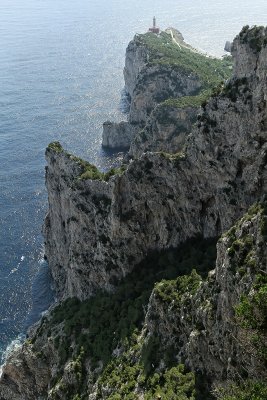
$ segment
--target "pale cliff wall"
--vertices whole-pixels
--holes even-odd
[[[103,125],[102,145],[104,148],[128,150],[131,143],[135,135],[135,128],[130,124],[126,120],[119,123],[109,122],[111,121],[106,121]]]
[[[267,33],[264,28],[243,31],[234,41],[233,50],[236,60],[234,77],[203,109],[195,129],[188,138],[184,154],[148,153],[131,162],[125,172],[113,176],[101,174],[87,164],[63,151],[59,145],[49,146],[46,154],[48,163],[46,181],[49,197],[49,209],[44,228],[47,257],[61,298],[77,296],[83,300],[100,289],[112,290],[121,278],[127,274],[152,250],[160,250],[172,247],[198,234],[208,237],[219,235],[236,221],[253,202],[258,200],[267,192],[266,95]],[[266,204],[256,207],[219,241],[216,269],[206,281],[198,280],[192,289],[171,283],[167,291],[164,282],[157,285],[150,299],[143,331],[136,344],[125,357],[135,372],[136,382],[131,388],[137,399],[144,399],[144,388],[138,374],[141,347],[154,335],[160,338],[162,347],[173,343],[177,359],[209,379],[221,382],[228,378],[253,378],[266,380]],[[111,394],[116,394],[122,385],[116,376],[108,382],[102,376],[97,383],[92,380],[90,359],[79,357],[80,345],[72,334],[68,348],[72,358],[62,358],[61,340],[69,336],[64,314],[55,316],[51,313],[37,326],[27,342],[8,359],[0,381],[0,398],[6,400],[75,399],[82,390],[90,400],[106,398]],[[123,346],[112,353],[118,358],[118,366],[112,365],[111,376],[116,367],[124,373],[128,370],[121,361]],[[244,307],[251,303],[250,315]],[[165,368],[162,360],[157,371]],[[84,337],[89,333],[81,327]],[[97,365],[98,373],[101,374],[101,365]]]
[[[149,52],[146,46],[139,45],[134,38],[128,45],[126,51],[124,73],[125,87],[125,91],[129,98],[129,103],[134,96],[133,93],[135,88],[140,74],[147,64],[149,59]],[[103,147],[113,149],[120,149],[122,148],[128,150],[133,139],[140,127],[133,124],[128,121],[117,123],[111,121],[107,121],[103,124],[102,145]]]
[[[188,139],[184,153],[172,156],[167,154],[147,153],[131,163],[122,176],[113,176],[108,183],[94,180],[79,181],[75,163],[63,154],[51,150],[47,150],[47,183],[49,198],[49,210],[44,231],[46,244],[46,252],[51,268],[60,277],[55,281],[63,296],[76,295],[80,298],[85,298],[94,292],[94,288],[100,287],[110,290],[115,282],[126,275],[150,250],[162,249],[177,245],[188,238],[199,234],[209,237],[219,235],[225,230],[255,201],[267,190],[266,162],[266,79],[266,48],[262,47],[260,52],[253,52],[248,43],[243,43],[242,37],[236,37],[233,49],[239,49],[243,70],[247,62],[251,64],[252,54],[258,60],[256,69],[250,77],[241,77],[239,67],[235,68],[236,74],[219,95],[211,99],[198,118],[198,124]]]
[[[151,392],[150,374],[157,384],[151,393],[167,393],[161,387],[166,373],[170,373],[169,359],[176,365],[182,363],[196,375],[201,377],[201,391],[214,389],[220,385],[227,386],[227,382],[245,381],[251,379],[264,382],[267,378],[266,361],[266,293],[267,257],[266,251],[267,217],[267,202],[255,204],[242,219],[219,239],[217,246],[217,255],[216,268],[209,272],[207,279],[203,279],[195,271],[188,275],[181,276],[174,280],[164,280],[156,284],[148,304],[142,330],[135,334],[128,344],[122,343],[113,350],[113,359],[107,370],[103,370],[101,362],[94,365],[89,356],[81,352],[78,338],[68,336],[70,343],[68,351],[69,356],[63,360],[61,342],[66,336],[66,322],[63,314],[51,312],[31,333],[28,341],[8,358],[0,384],[0,395],[2,400],[59,400],[64,400],[84,398],[92,400],[109,399],[112,395],[124,393],[125,398],[141,400]],[[174,376],[176,390],[181,391],[184,380],[189,383],[192,391],[195,384],[192,374],[182,374],[178,382],[177,369]],[[186,399],[210,399],[207,391],[196,397],[184,397]],[[148,366],[150,370],[148,378],[145,371]],[[189,396],[188,384],[184,389]],[[172,392],[168,391],[165,400]],[[219,396],[218,399],[227,399]],[[262,400],[266,397],[257,397]],[[127,393],[133,397],[127,397]]]
[[[183,50],[196,54],[196,50],[193,49],[183,41],[182,35],[177,31],[172,28],[168,30],[169,34],[163,33],[158,36],[150,33],[145,35],[137,35],[127,46],[124,72],[125,84],[125,90],[129,97],[130,103],[130,108],[128,116],[128,121],[119,124],[110,122],[104,124],[103,129],[103,136],[102,143],[104,147],[113,148],[118,148],[122,147],[128,149],[137,133],[144,128],[151,113],[154,109],[156,105],[170,98],[178,98],[183,96],[194,95],[203,87],[203,81],[197,73],[190,69],[190,62],[187,69],[176,62],[178,58],[184,58]],[[177,51],[177,54],[173,53],[167,57],[161,51],[162,42]],[[205,58],[207,71],[214,71],[214,67],[211,65],[211,59],[205,57],[204,55],[198,54],[199,59]],[[197,59],[192,64],[198,64]],[[168,44],[165,43],[166,37],[168,40]],[[167,119],[165,123],[167,126]]]
[[[140,73],[133,95],[130,106],[129,123],[137,125],[138,123],[139,128],[143,128],[149,116],[157,104],[169,98],[176,98],[189,95],[198,92],[202,85],[198,76],[193,73],[189,75],[179,68],[173,65],[152,65],[154,64],[146,66],[148,67]]]
[[[144,152],[165,152],[174,154],[183,151],[183,150],[187,135],[191,132],[193,124],[197,121],[197,107],[189,107],[181,108],[162,104],[156,107],[151,114],[144,128],[136,134],[131,143],[128,153],[128,157],[133,158],[139,158]]]
[[[126,51],[124,72],[125,87],[126,93],[132,98],[136,86],[141,72],[146,66],[149,60],[149,52],[146,46],[142,45],[137,41],[135,37],[128,45]]]

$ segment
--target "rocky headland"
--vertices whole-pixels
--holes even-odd
[[[223,400],[252,399],[263,400],[267,398],[267,301],[267,199],[267,112],[266,108],[267,78],[267,29],[262,27],[244,27],[231,46],[233,61],[232,77],[227,79],[225,62],[217,60],[216,80],[211,73],[211,60],[178,42],[179,36],[172,31],[161,36],[150,34],[136,36],[127,49],[125,79],[131,100],[130,116],[126,123],[138,126],[127,146],[129,162],[104,174],[90,163],[68,153],[57,143],[49,144],[46,153],[47,162],[46,179],[49,207],[43,230],[46,254],[57,289],[59,303],[30,331],[27,342],[7,359],[0,382],[0,400],[63,399],[106,399]],[[150,42],[150,52],[158,39],[167,49],[170,43],[172,59],[166,57],[171,53],[155,52],[152,62],[144,43]],[[195,61],[196,75],[184,65],[183,56]],[[153,101],[156,90],[161,101]]]
[[[129,102],[129,112],[127,116],[127,120],[120,123],[105,122],[103,126],[103,137],[102,146],[109,148],[117,148],[130,149],[130,157],[138,157],[143,151],[149,151],[150,144],[159,151],[165,146],[156,142],[147,134],[145,141],[144,136],[143,128],[150,129],[151,120],[149,118],[156,105],[163,105],[166,115],[162,120],[164,127],[157,126],[160,130],[165,132],[165,142],[170,142],[170,152],[177,152],[180,148],[179,143],[184,142],[185,135],[190,132],[195,117],[202,102],[219,83],[230,77],[230,64],[227,59],[219,60],[200,53],[185,42],[181,33],[173,28],[169,28],[157,35],[150,33],[136,35],[129,44],[126,50],[124,73],[125,89]],[[188,112],[190,116],[185,125],[183,116],[178,115],[172,116],[182,105],[184,114]],[[179,98],[183,98],[187,96],[193,96],[196,101],[183,102],[179,102]],[[136,145],[130,146],[135,139],[138,143],[138,154],[135,154]],[[156,119],[152,115],[152,120]]]

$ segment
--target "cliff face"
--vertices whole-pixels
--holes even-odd
[[[106,271],[100,267],[104,254],[108,251],[105,247],[109,245],[109,239],[113,234],[114,227],[109,223],[110,219],[111,206],[114,195],[114,181],[107,182],[103,180],[80,180],[83,170],[78,159],[74,158],[63,151],[59,152],[48,147],[47,154],[48,167],[46,173],[46,183],[49,196],[49,206],[51,211],[46,217],[44,229],[46,252],[54,280],[59,283],[58,290],[63,297],[75,296],[79,293],[78,297],[85,298],[94,293],[96,289],[104,288],[110,290],[112,281],[116,276],[116,270],[112,266],[114,256],[108,262],[109,266]]]
[[[198,76],[193,74],[187,75],[179,69],[171,65],[147,65],[149,66],[139,74],[138,81],[135,87],[131,101],[129,118],[129,122],[135,125],[139,125],[139,129],[144,127],[145,124],[148,117],[157,104],[171,97],[175,98],[189,95],[193,93],[197,93],[201,87],[201,83]]]
[[[157,105],[170,98],[175,99],[185,96],[196,95],[207,86],[214,87],[221,80],[228,76],[229,70],[227,66],[223,67],[223,62],[202,55],[185,43],[180,33],[172,28],[158,35],[150,33],[142,35],[137,35],[129,44],[126,51],[126,58],[124,71],[125,89],[130,101],[130,107],[128,121],[119,124],[110,122],[103,124],[103,146],[113,148],[129,148],[136,135],[145,127],[152,112]],[[207,69],[204,75],[198,72],[198,67]],[[210,83],[205,82],[206,78],[210,73]],[[190,112],[197,114],[197,107]],[[164,127],[168,129],[166,118]],[[165,103],[165,108],[169,107]]]
[[[132,141],[128,154],[131,159],[140,158],[143,153],[148,152],[164,152],[176,154],[183,151],[186,138],[192,130],[192,125],[197,121],[196,107],[192,107],[181,108],[169,105],[164,105],[164,103],[154,109],[144,128],[136,134]]]
[[[200,391],[214,388],[217,399],[228,400],[234,389],[232,385],[227,393],[227,381],[262,380],[254,386],[236,389],[236,394],[257,395],[260,400],[266,399],[266,313],[267,267],[266,262],[267,208],[264,196],[267,190],[266,97],[267,31],[263,28],[244,29],[234,41],[232,48],[235,59],[234,76],[203,106],[194,129],[187,139],[183,153],[168,154],[169,143],[160,142],[161,152],[148,152],[129,163],[126,171],[122,168],[104,174],[88,163],[64,151],[58,143],[51,144],[46,151],[47,163],[46,178],[49,200],[49,210],[44,227],[46,253],[60,299],[67,299],[48,313],[29,335],[28,341],[7,359],[0,382],[0,398],[4,400],[65,399],[141,399],[151,400],[160,396],[164,400],[176,397],[178,392],[184,400],[209,399],[209,394]],[[200,265],[204,256],[209,265],[209,249],[197,239],[188,254],[195,253],[194,259],[186,259],[187,249],[178,245],[195,237],[217,237],[233,226],[218,242],[216,268],[205,278],[190,270]],[[148,139],[139,145],[155,150],[151,139],[161,123],[156,108],[153,128]],[[235,223],[253,202],[257,202],[239,222]],[[198,387],[198,377],[205,381],[204,387]],[[173,109],[171,117],[184,112]],[[212,258],[211,263],[206,269],[214,269]]]
[[[217,399],[228,400],[220,394],[229,386],[229,394],[243,393],[230,382],[253,380],[266,383],[266,308],[267,266],[266,262],[267,202],[261,202],[254,205],[242,219],[220,238],[217,245],[216,269],[210,271],[205,280],[195,271],[171,280],[162,280],[155,285],[146,307],[142,304],[144,316],[140,325],[133,314],[128,314],[127,324],[136,324],[135,329],[128,326],[128,340],[123,334],[114,341],[111,336],[117,334],[118,326],[106,326],[103,321],[112,321],[122,306],[113,310],[121,294],[116,294],[107,298],[110,310],[101,310],[114,317],[97,316],[102,320],[98,323],[92,316],[97,309],[90,302],[80,303],[70,300],[51,311],[32,331],[27,342],[9,358],[0,382],[0,395],[4,400],[69,399],[111,400],[114,395],[130,400],[153,399],[160,395],[164,400],[175,399],[178,393],[186,400],[209,399],[211,390]],[[155,264],[151,270],[142,274],[130,287],[131,278],[125,286],[127,302],[126,309],[138,303],[129,301],[129,297],[140,303],[138,292],[131,291],[135,285],[144,286],[145,276],[151,273],[156,281],[155,272],[160,276]],[[198,252],[195,262],[213,265],[209,247],[203,242],[198,248],[205,248],[202,255]],[[264,400],[267,386],[257,383],[254,389],[248,387],[244,390],[247,396],[257,393],[262,385],[263,390],[258,398]],[[182,264],[188,249],[181,247],[176,256],[176,267]],[[105,359],[102,346],[107,349],[106,339],[112,344],[109,357]],[[103,298],[99,297],[99,306],[103,307]],[[109,336],[102,335],[105,331]]]
[[[134,91],[137,85],[140,73],[143,69],[146,70],[146,66],[149,60],[149,49],[144,45],[140,45],[135,37],[128,45],[126,51],[124,73],[125,87],[125,91],[128,96],[129,104],[134,96]],[[102,146],[106,148],[115,149],[124,149],[128,150],[133,139],[138,130],[140,129],[139,124],[135,125],[129,122],[130,117],[130,113],[127,121],[123,121],[119,123],[108,121],[106,121],[103,125]]]
[[[117,382],[123,382],[126,367],[136,366],[137,374],[132,367],[131,373],[135,376],[132,382],[132,393],[136,394],[135,399],[151,398],[158,395],[164,399],[175,398],[178,394],[184,399],[232,399],[243,398],[251,399],[258,394],[259,399],[265,399],[267,387],[258,382],[266,382],[267,375],[266,364],[266,300],[265,296],[267,279],[266,236],[267,229],[266,203],[255,205],[232,229],[222,236],[217,245],[217,255],[216,268],[210,271],[207,279],[203,279],[194,271],[189,275],[181,276],[174,280],[164,280],[156,284],[149,301],[142,332],[132,347],[112,364],[117,380],[111,379],[105,374],[97,382],[95,386],[96,393],[101,393],[102,397],[91,397],[109,399],[112,393],[121,392]],[[254,380],[257,382],[258,387],[242,389],[236,387],[233,382]],[[181,365],[181,363],[195,373],[195,380],[180,368],[169,369],[171,365]],[[180,382],[179,387],[175,387],[171,377],[173,373],[173,379]],[[153,393],[148,383],[154,381],[155,388]],[[211,397],[205,390],[206,385],[215,397]],[[145,369],[145,374],[149,371],[150,381],[143,376]],[[166,375],[169,379],[169,385],[165,383]],[[191,387],[197,388],[196,393]]]
[[[48,363],[48,359],[43,360],[41,352],[33,352],[27,341],[23,346],[12,353],[5,365],[3,373],[0,379],[0,399],[17,400],[37,400],[46,399],[48,387],[51,377],[51,372],[52,364]],[[52,350],[50,346],[50,352]]]
[[[83,299],[93,293],[95,288],[111,289],[117,281],[131,271],[134,267],[148,252],[177,246],[181,242],[198,234],[207,237],[217,236],[227,229],[249,206],[266,192],[266,79],[266,48],[262,47],[257,53],[239,35],[234,42],[234,55],[242,58],[242,62],[236,61],[234,76],[226,85],[218,96],[212,98],[202,110],[202,114],[198,118],[198,124],[188,139],[184,152],[176,155],[153,153],[147,153],[131,163],[123,174],[112,177],[109,182],[90,180],[80,180],[75,161],[68,157],[51,149],[47,150],[47,183],[50,207],[44,231],[46,244],[46,253],[60,293],[66,297],[75,295]],[[251,75],[241,78],[239,64],[245,70],[247,61],[250,65],[253,54],[258,66]]]
[[[185,290],[184,278],[179,278],[175,281],[164,281],[156,285],[151,297],[145,323],[148,335],[160,337],[159,341],[164,347],[172,346],[177,349],[177,356],[178,362],[184,362],[192,370],[197,371],[209,378],[212,382],[228,380],[237,381],[240,377],[266,380],[267,374],[265,364],[266,333],[263,322],[265,310],[264,292],[266,288],[267,267],[266,240],[266,202],[264,206],[255,206],[233,227],[220,239],[217,245],[217,257],[216,268],[209,273],[208,279],[204,281],[195,273],[187,281]]]
[[[116,123],[107,121],[103,125],[102,146],[108,148],[113,149],[117,149],[128,150],[131,143],[135,135],[136,131],[135,127],[131,125],[126,121],[121,121],[120,123]]]
[[[125,88],[127,94],[132,98],[135,89],[139,78],[139,75],[144,68],[147,64],[149,60],[149,51],[146,45],[142,45],[137,41],[135,36],[135,39],[130,42],[127,47],[126,51],[124,72]]]

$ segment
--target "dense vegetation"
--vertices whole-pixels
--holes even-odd
[[[214,392],[218,400],[263,400],[267,399],[267,386],[266,382],[248,380],[248,381],[243,382],[239,385],[234,383],[217,388]]]
[[[156,35],[152,33],[147,33],[136,37],[137,42],[141,45],[146,46],[149,50],[149,63],[152,64],[171,65],[173,69],[177,68],[186,75],[191,75],[197,77],[200,81],[202,85],[198,93],[194,96],[187,96],[176,99],[167,99],[164,104],[177,107],[200,106],[212,94],[213,90],[230,77],[231,73],[232,61],[231,57],[227,57],[220,59],[209,57],[196,51],[188,46],[180,45],[173,41],[171,35],[162,31],[160,35]]]
[[[152,400],[156,399],[167,400],[195,400],[196,389],[195,388],[196,385],[194,373],[186,371],[182,364],[166,369],[163,373],[154,372],[148,376],[145,373],[142,363],[136,363],[133,357],[133,353],[127,351],[120,357],[116,359],[107,366],[102,374],[98,384],[97,399],[103,399],[103,394],[111,393],[106,398],[109,400],[137,400],[140,398],[136,389],[137,383],[144,393],[144,400]],[[135,356],[138,356],[138,350],[135,349]]]
[[[73,298],[56,307],[49,318],[44,318],[35,338],[32,342],[34,347],[39,336],[48,331],[48,340],[53,342],[58,351],[62,367],[68,361],[69,369],[75,372],[76,382],[66,385],[61,379],[63,370],[54,378],[52,386],[58,387],[51,399],[60,399],[57,394],[59,390],[71,400],[86,400],[87,386],[95,384],[96,399],[119,400],[139,400],[140,392],[144,393],[144,400],[206,400],[215,398],[219,400],[266,400],[267,386],[263,381],[244,381],[229,383],[215,389],[212,394],[206,392],[206,387],[201,386],[201,377],[185,369],[184,365],[177,364],[175,343],[163,344],[159,333],[155,332],[149,336],[140,333],[144,325],[144,318],[150,295],[153,289],[156,302],[177,310],[186,305],[187,317],[191,318],[190,300],[198,290],[209,270],[213,268],[215,263],[215,240],[205,241],[201,239],[194,239],[176,249],[150,255],[124,280],[113,294],[100,293],[95,297],[83,302]],[[228,254],[230,261],[229,272],[242,278],[245,274],[241,272],[245,264],[254,280],[251,291],[243,294],[235,309],[236,321],[247,334],[244,338],[244,348],[251,344],[257,351],[258,358],[267,364],[266,338],[267,326],[267,282],[266,273],[260,270],[255,261],[255,239],[259,250],[257,257],[264,257],[267,234],[267,202],[254,205],[248,212],[225,236],[229,245]],[[247,234],[239,235],[240,227],[252,220],[257,222],[261,236],[251,240]],[[88,376],[88,360],[90,360],[90,372]],[[150,314],[152,319],[158,316]],[[252,258],[254,262],[248,261]]]
[[[192,96],[183,96],[179,98],[172,98],[165,100],[162,104],[162,105],[167,106],[179,108],[195,107],[199,107],[211,96],[212,92],[212,90],[202,90],[198,95]]]
[[[261,47],[266,47],[267,43],[267,41],[264,34],[264,27],[262,26],[253,27],[251,28],[247,25],[242,28],[240,35],[241,43],[247,43],[254,52],[257,53],[263,48]]]
[[[228,240],[228,255],[230,259],[230,268],[233,273],[238,275],[240,279],[245,278],[249,275],[249,279],[252,280],[252,285],[249,291],[242,293],[240,300],[235,309],[236,323],[243,329],[244,345],[250,347],[254,354],[267,365],[267,274],[265,269],[266,257],[267,225],[267,201],[254,204],[248,211],[240,221],[227,232],[226,236]],[[257,218],[261,238],[250,232],[245,233],[240,237],[237,233],[238,229],[245,223],[250,222],[253,218]],[[258,399],[262,397],[254,397]]]
[[[163,279],[171,279],[190,272],[193,266],[203,275],[214,267],[216,251],[215,240],[209,240],[195,239],[178,248],[159,253],[151,254],[122,282],[114,294],[100,293],[87,301],[81,302],[75,298],[70,298],[53,310],[51,321],[45,322],[52,327],[62,322],[64,323],[65,339],[57,343],[62,360],[65,361],[70,355],[70,343],[74,338],[79,348],[83,347],[85,352],[96,362],[101,360],[106,364],[111,358],[112,352],[120,342],[130,337],[135,330],[141,327],[144,316],[144,308],[148,301],[155,284]]]
[[[194,266],[204,278],[208,270],[214,268],[216,252],[215,240],[194,239],[176,249],[173,249],[159,253],[151,254],[121,283],[116,292],[112,294],[100,293],[95,297],[83,302],[72,297],[54,309],[50,318],[44,318],[36,336],[32,341],[33,345],[44,332],[48,332],[48,336],[58,350],[61,366],[68,360],[72,360],[80,380],[81,394],[84,390],[85,375],[84,361],[89,355],[92,369],[98,368],[100,360],[108,368],[115,364],[122,365],[120,359],[113,360],[113,351],[117,348],[123,348],[126,353],[130,348],[133,353],[133,342],[139,333],[144,321],[146,306],[155,283],[167,279],[172,279],[190,272]],[[123,374],[133,374],[135,378],[141,374],[144,378],[144,384],[147,389],[147,400],[153,398],[155,387],[161,392],[164,399],[173,399],[178,397],[168,397],[177,385],[177,380],[174,376],[181,375],[181,381],[192,381],[193,375],[182,374],[182,368],[175,364],[172,352],[162,355],[158,347],[155,353],[156,337],[148,342],[140,355],[141,345],[136,344],[136,356],[140,356],[141,364],[135,365],[137,360],[133,356],[133,366],[124,363]],[[166,361],[166,370],[162,372],[162,377],[154,377],[159,383],[154,387],[151,380],[160,361],[160,356]],[[116,396],[109,399],[133,399],[136,397],[120,397]],[[131,385],[129,381],[124,390],[128,393]],[[114,366],[114,372],[109,383],[111,387],[116,369]],[[195,398],[180,396],[181,400]],[[124,378],[116,377],[117,381]],[[102,379],[108,376],[106,372]],[[55,381],[60,381],[60,375]],[[127,356],[129,363],[131,359]]]

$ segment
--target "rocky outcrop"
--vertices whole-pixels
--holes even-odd
[[[112,292],[122,279],[135,269],[136,265],[150,253],[176,247],[187,239],[200,235],[207,238],[217,236],[232,226],[251,204],[263,197],[267,190],[266,95],[267,31],[263,28],[245,28],[232,44],[235,61],[234,76],[202,109],[195,127],[187,139],[184,151],[177,154],[148,152],[130,163],[127,168],[104,174],[88,163],[65,152],[58,143],[51,144],[46,151],[47,162],[46,181],[49,198],[49,211],[44,224],[45,250],[60,299],[76,296],[83,300],[102,290]],[[95,330],[96,319],[105,314],[108,320],[109,312],[101,298],[94,308],[90,302],[78,303],[71,299],[42,320],[23,346],[8,358],[0,382],[0,398],[4,400],[63,399],[78,399],[81,393],[92,399],[107,398],[129,384],[128,390],[138,398],[143,399],[145,382],[140,365],[147,352],[159,354],[158,348],[172,350],[177,362],[182,362],[208,380],[223,382],[227,379],[259,378],[266,381],[266,238],[267,232],[265,202],[257,205],[219,241],[216,268],[205,281],[196,274],[157,284],[150,299],[143,330],[140,337],[131,329],[136,342],[122,362],[128,325],[121,326],[123,345],[113,341],[108,350],[118,362],[106,369],[101,377],[103,364],[100,359],[94,367],[88,354],[99,349],[98,335],[102,333]],[[114,314],[126,303],[126,310],[137,322],[139,317],[127,302],[132,296],[126,290],[126,295],[114,303]],[[156,388],[163,372],[166,366],[163,359],[158,361],[154,378]],[[175,377],[183,372],[181,367],[173,372]],[[119,370],[123,372],[123,380],[113,372]],[[88,332],[87,322],[92,317],[90,324],[92,332]],[[102,336],[102,345],[111,337]],[[136,301],[142,305],[143,297],[139,296]],[[154,385],[150,379],[148,391]],[[139,290],[137,280],[134,290]],[[85,344],[89,353],[83,352]],[[151,344],[153,336],[158,340]],[[115,336],[116,326],[111,336]],[[142,267],[147,271],[145,262]]]
[[[110,290],[112,281],[116,276],[116,272],[112,279],[101,267],[103,256],[102,250],[109,242],[114,227],[110,225],[108,215],[110,211],[113,197],[114,181],[107,182],[100,180],[86,180],[80,179],[83,171],[79,159],[73,158],[65,152],[48,148],[46,153],[48,164],[46,175],[46,183],[49,196],[49,205],[50,211],[46,218],[44,228],[46,255],[49,259],[50,267],[54,280],[59,283],[58,290],[61,296],[68,297],[77,296],[78,291],[81,298],[85,298],[93,294],[96,289],[104,288]],[[111,258],[109,270],[113,271]],[[86,268],[90,264],[92,268]]]
[[[171,65],[152,65],[149,66],[139,74],[139,78],[132,97],[130,107],[129,121],[131,124],[138,125],[139,129],[144,127],[147,119],[156,105],[170,98],[176,98],[189,95],[198,92],[202,85],[197,75],[193,74],[188,75],[178,67]]]
[[[133,158],[139,158],[144,152],[165,152],[174,154],[182,151],[183,150],[187,135],[191,132],[193,124],[197,121],[197,110],[200,108],[194,107],[190,107],[182,108],[166,105],[164,103],[155,108],[147,122],[145,128],[137,133],[132,141],[128,154],[128,157]]]
[[[199,53],[185,42],[180,32],[170,28],[158,35],[151,33],[141,35],[137,35],[129,44],[126,51],[126,58],[124,71],[125,85],[125,90],[128,95],[130,102],[130,108],[128,116],[128,121],[120,124],[108,122],[104,124],[103,135],[103,146],[113,148],[120,147],[129,148],[131,142],[135,137],[145,126],[149,117],[156,106],[161,103],[170,98],[179,98],[184,96],[195,95],[206,86],[205,79],[197,70],[197,66],[204,62],[208,74],[218,75],[217,80],[220,74],[213,65],[214,60]],[[190,55],[193,55],[194,59],[189,61]],[[218,82],[224,77],[220,76]],[[188,122],[190,125],[191,118]]]
[[[184,153],[173,155],[154,153],[147,153],[131,163],[123,174],[112,177],[109,182],[94,180],[81,180],[77,164],[63,152],[59,153],[51,149],[47,151],[48,166],[46,179],[49,197],[49,210],[44,231],[47,257],[61,296],[77,296],[82,299],[91,295],[99,288],[111,290],[120,279],[131,271],[134,267],[148,252],[176,246],[188,238],[198,235],[209,237],[219,235],[225,230],[255,201],[267,190],[266,162],[266,81],[264,77],[266,73],[266,49],[263,45],[258,53],[239,35],[234,41],[233,50],[236,58],[241,57],[242,61],[235,61],[235,74],[218,96],[212,98],[204,108],[198,118],[198,124],[188,139]],[[254,71],[248,75],[246,63],[255,67]],[[247,35],[255,34],[252,29]]]
[[[39,400],[47,398],[47,389],[51,377],[50,366],[48,360],[42,358],[42,354],[37,352],[32,351],[31,346],[27,342],[20,348],[14,350],[6,362],[0,381],[0,398],[4,400]]]
[[[231,51],[232,43],[230,41],[226,41],[224,48],[225,51],[230,53]]]
[[[237,381],[241,378],[266,380],[267,376],[264,353],[266,346],[266,332],[261,319],[264,314],[264,300],[256,293],[264,292],[267,273],[266,234],[266,204],[254,207],[228,232],[220,239],[217,245],[217,256],[216,269],[210,272],[207,280],[202,280],[196,273],[192,273],[190,278],[179,278],[175,281],[164,281],[156,286],[151,296],[145,323],[147,330],[147,337],[156,335],[163,346],[176,348],[177,353],[177,361],[185,363],[190,370],[197,371],[212,382],[221,382],[226,380]],[[249,318],[254,320],[254,324],[248,325]],[[257,296],[257,307],[252,303]],[[258,339],[253,341],[254,336],[258,334]],[[247,304],[245,299],[250,299]]]
[[[104,370],[101,361],[94,366],[91,358],[80,345],[81,339],[80,334],[75,337],[71,333],[71,322],[76,331],[82,312],[77,318],[76,325],[70,314],[74,309],[70,301],[50,312],[31,332],[27,342],[8,358],[0,384],[0,394],[2,399],[9,400],[60,399],[65,400],[88,396],[89,400],[109,399],[111,395],[120,393],[134,393],[136,400],[152,393],[166,393],[164,378],[168,377],[168,384],[171,388],[171,371],[177,386],[177,374],[182,373],[178,386],[180,394],[184,380],[190,384],[190,391],[194,392],[195,381],[193,375],[201,376],[203,389],[210,390],[220,384],[236,381],[251,379],[265,381],[267,377],[266,362],[266,294],[267,258],[266,249],[267,227],[267,201],[255,204],[242,219],[220,238],[217,245],[217,255],[216,268],[209,272],[207,279],[201,278],[195,271],[172,280],[164,280],[156,284],[149,299],[142,330],[134,334],[127,345],[124,341],[113,350],[113,360]],[[194,373],[186,374],[181,365],[173,371],[168,364],[171,358],[171,365],[183,364]],[[85,338],[89,333],[84,322],[81,336]],[[84,317],[88,317],[88,310],[84,307]],[[189,389],[187,384],[184,389],[187,394]],[[70,344],[64,344],[67,337]],[[156,383],[154,390],[152,376]],[[150,369],[146,378],[146,368]],[[137,286],[143,283],[136,281]]]
[[[152,53],[155,49],[151,45],[148,40],[143,40],[143,38],[152,38],[157,41],[161,42],[161,36],[158,37],[150,33],[143,35],[136,35],[134,39],[129,44],[126,51],[126,55],[124,71],[125,89],[131,100],[135,97],[135,92],[140,82],[146,79],[145,76],[156,74],[160,66],[160,61],[163,61],[164,54],[157,53],[158,62],[153,66],[157,68],[150,71],[147,69],[156,55]],[[186,43],[181,33],[177,30],[173,28],[168,28],[165,32],[170,36],[170,45],[173,44],[181,48],[181,47],[196,51],[196,50]],[[153,89],[156,91],[155,98],[157,95],[164,96],[159,87]],[[169,83],[166,76],[167,87],[162,88],[168,90],[168,83],[172,88],[172,84]],[[162,36],[166,35],[163,31]],[[198,86],[193,89],[195,90],[200,86]],[[180,70],[180,74],[184,72]]]
[[[124,72],[125,88],[126,93],[130,96],[130,99],[132,99],[137,83],[139,79],[139,75],[146,66],[149,60],[149,50],[145,44],[141,45],[137,39],[138,36],[134,36],[136,37],[128,44],[126,51],[125,62]]]
[[[125,93],[130,103],[131,101],[135,87],[136,87],[140,72],[145,68],[149,59],[149,52],[146,46],[138,44],[134,39],[129,43],[126,52],[124,72],[125,88]],[[133,138],[139,129],[139,126],[136,126],[128,121],[124,121],[117,123],[111,121],[107,121],[103,123],[102,145],[103,147],[113,149],[121,149],[128,150]]]
[[[118,123],[108,121],[103,124],[103,129],[102,144],[103,148],[128,150],[132,141],[134,137],[135,131],[132,126],[132,125],[125,121]]]

